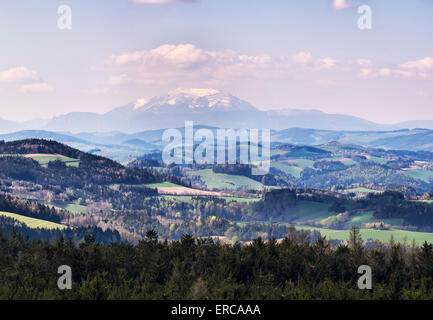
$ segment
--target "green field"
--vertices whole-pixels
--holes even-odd
[[[295,207],[289,210],[284,216],[285,219],[289,219],[294,222],[299,223],[305,222],[311,220],[320,220],[328,217],[334,214],[330,212],[328,210],[331,204],[327,203],[320,203],[322,202],[305,201],[301,200],[296,203]]]
[[[272,162],[271,165],[273,167],[284,172],[293,176],[297,178],[300,178],[303,168],[298,166],[288,165],[284,163],[280,162]]]
[[[260,200],[259,198],[245,198],[237,197],[225,196],[221,196],[217,198],[220,198],[225,199],[227,201],[245,202],[249,203],[250,202],[256,202]]]
[[[314,161],[312,160],[301,158],[297,158],[299,159],[292,159],[288,160],[288,163],[298,165],[296,166],[303,167],[312,167],[314,165]]]
[[[390,160],[383,158],[374,156],[370,156],[369,160],[380,164],[382,165],[387,163]]]
[[[34,156],[29,158],[31,158],[38,162],[41,166],[45,166],[50,162],[54,161],[59,160],[63,162],[68,166],[77,167],[79,166],[79,160],[64,156],[57,156],[51,155],[49,156]]]
[[[355,226],[359,228],[365,223],[372,222],[374,212],[372,211],[367,211],[365,212],[360,212],[353,215],[351,215],[349,221],[345,224],[350,228],[354,226]]]
[[[353,192],[354,193],[379,193],[382,191],[379,191],[363,187],[356,187],[358,188],[345,189],[344,191],[347,193]]]
[[[211,198],[215,198],[224,199],[228,202],[232,201],[241,202],[256,202],[260,200],[259,198],[243,198],[239,197],[223,196],[215,196],[217,197],[212,196]],[[185,202],[191,202],[193,197],[195,198],[200,197],[208,198],[209,196],[188,196],[168,195],[161,195],[160,197],[168,199],[172,199],[179,200]]]
[[[34,228],[34,229],[38,228],[53,229],[63,229],[67,228],[67,226],[60,224],[44,220],[37,219],[20,215],[18,214],[6,212],[0,212],[0,215],[15,219],[20,222],[24,223],[25,224],[30,228]]]
[[[356,165],[357,163],[356,161],[349,159],[351,160],[341,160],[340,163],[341,161],[344,165],[349,166]]]
[[[346,222],[346,228],[350,228],[354,226],[360,228],[362,227],[364,223],[377,222],[383,222],[389,224],[394,227],[401,227],[403,223],[403,219],[393,218],[395,219],[377,219],[373,217],[374,212],[372,211],[368,211],[364,212],[359,212],[351,215],[349,221]]]
[[[49,155],[45,156],[38,156],[28,157],[38,162],[41,166],[46,167],[48,163],[57,160],[59,160],[63,162],[68,166],[74,167],[78,167],[79,165],[79,160],[64,156]],[[0,154],[0,157],[13,156],[23,157],[26,154]]]
[[[362,239],[365,240],[371,239],[380,241],[385,242],[389,242],[392,234],[395,242],[403,243],[405,240],[408,245],[410,245],[414,239],[416,244],[421,245],[426,241],[429,243],[433,243],[433,233],[417,232],[408,231],[402,230],[382,230],[364,229],[360,229],[360,234]],[[327,239],[340,240],[349,240],[350,230],[339,230],[320,228],[305,226],[294,226],[300,230],[316,230],[320,232],[322,236],[326,236]]]
[[[433,203],[433,200],[413,200],[416,201],[428,203]]]
[[[330,157],[322,159],[322,160],[329,161],[338,161],[342,163],[347,166],[349,166],[357,164],[357,162],[351,159],[345,159],[341,156],[334,156]]]
[[[70,203],[51,203],[53,204],[46,203],[42,203],[48,206],[52,206],[53,207],[58,208],[69,211],[75,213],[83,214],[87,212],[86,211],[87,207],[86,206]]]
[[[429,183],[429,177],[433,177],[433,171],[429,170],[420,169],[418,170],[404,170],[402,171],[403,173],[412,177],[426,182]]]
[[[192,176],[200,176],[200,179],[205,183],[207,188],[211,190],[231,190],[244,189],[257,190],[262,188],[264,186],[262,184],[254,180],[244,176],[232,175],[218,173],[214,173],[211,169],[205,169],[192,172]]]
[[[169,182],[163,182],[159,183],[155,183],[149,184],[144,185],[150,188],[166,187],[173,187],[171,188],[177,187],[181,187],[183,186],[179,185]]]
[[[285,156],[288,158],[301,158],[312,157],[316,157],[317,155],[317,153],[308,151],[286,151],[286,152]]]

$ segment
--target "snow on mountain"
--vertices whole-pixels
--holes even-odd
[[[327,130],[391,130],[394,126],[386,126],[352,116],[339,114],[329,114],[313,109],[309,110],[299,109],[259,110],[249,103],[223,91],[210,88],[179,88],[151,98],[140,98],[125,106],[116,108],[104,114],[99,114],[88,112],[75,112],[56,117],[44,122],[38,127],[33,126],[25,129],[38,129],[54,131],[87,132],[103,132],[118,131],[128,133],[169,128],[178,128],[184,126],[185,121],[193,121],[195,125],[200,125],[225,128],[268,128],[274,130],[280,130],[290,128],[307,128]]]
[[[189,109],[196,110],[207,109],[233,111],[249,110],[256,109],[251,105],[230,94],[210,88],[192,88],[188,89],[178,88],[178,89],[171,91],[166,94],[148,99],[141,98],[136,100],[132,109],[132,111],[146,112],[151,112],[156,114],[160,114],[166,112],[171,112]]]

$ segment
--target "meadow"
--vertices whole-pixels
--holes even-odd
[[[215,173],[210,169],[205,169],[203,170],[197,170],[192,173],[193,176],[200,176],[200,178],[206,185],[208,189],[213,190],[229,190],[246,189],[255,190],[262,189],[263,185],[259,182],[247,177],[243,176],[225,174],[219,173]]]
[[[407,175],[408,175],[416,179],[419,179],[423,181],[428,183],[430,182],[430,178],[433,178],[433,171],[431,170],[420,169],[418,170],[403,170],[402,172]]]
[[[298,166],[290,165],[288,165],[282,162],[272,162],[271,165],[273,167],[284,172],[293,176],[297,178],[300,178],[303,168]]]
[[[63,229],[67,228],[67,226],[60,224],[44,220],[37,219],[20,215],[18,214],[6,212],[0,212],[0,216],[4,216],[7,217],[12,218],[27,225],[30,228],[34,228],[34,229],[38,228],[53,229]]]
[[[416,245],[421,245],[425,242],[429,243],[433,243],[433,233],[417,232],[396,229],[388,230],[360,229],[360,235],[363,240],[371,239],[389,243],[392,238],[394,242],[405,243],[410,246],[414,241]],[[327,240],[348,240],[350,237],[350,230],[340,230],[321,228],[308,226],[296,225],[296,229],[303,230],[316,230],[320,232],[322,236],[326,236]]]

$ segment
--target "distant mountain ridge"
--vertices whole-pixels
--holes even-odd
[[[336,142],[346,145],[357,145],[368,147],[398,150],[421,151],[433,151],[433,130],[423,129],[416,129],[410,130],[406,129],[387,131],[346,131],[324,130],[297,128],[287,128],[289,129],[271,131],[271,144],[274,146],[281,143],[294,145],[313,146]],[[162,150],[166,144],[162,140],[164,129],[159,130],[147,130],[131,134],[119,132],[103,133],[84,133],[56,132],[37,130],[30,130],[20,131],[8,134],[0,134],[0,140],[10,141],[33,138],[59,141],[86,152],[90,150],[98,149],[102,152],[101,155],[113,158],[121,162],[126,161],[130,155],[140,155],[156,149]],[[195,130],[205,128],[215,131],[217,127],[202,126],[196,125]],[[119,155],[125,155],[125,159]],[[183,127],[177,128],[182,131]]]
[[[130,133],[169,128],[183,127],[185,120],[192,121],[197,125],[211,126],[225,128],[269,128],[275,130],[281,130],[289,128],[301,128],[321,130],[354,131],[386,131],[407,128],[411,129],[423,127],[433,129],[433,120],[409,121],[394,125],[384,125],[353,116],[340,114],[330,114],[317,110],[290,109],[266,110],[259,110],[249,103],[225,92],[213,89],[194,88],[190,89],[176,89],[165,94],[148,99],[141,98],[130,104],[116,108],[104,114],[100,114],[89,112],[74,112],[42,120],[32,120],[21,123],[17,123],[0,119],[0,133],[32,129],[37,130],[71,132],[109,132],[116,131]]]

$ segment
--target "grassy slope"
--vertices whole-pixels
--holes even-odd
[[[302,167],[295,166],[291,166],[284,164],[286,163],[278,162],[272,162],[271,165],[273,167],[284,172],[293,176],[297,178],[299,178],[303,169]]]
[[[363,187],[358,187],[356,188],[347,189],[343,190],[346,192],[363,193],[378,193],[382,191],[379,191]]]
[[[374,156],[370,156],[369,160],[383,165],[384,164],[385,164],[390,160],[383,158]]]
[[[37,219],[20,215],[14,213],[4,212],[0,212],[0,215],[15,219],[21,222],[26,224],[28,227],[33,228],[57,229],[65,229],[66,227],[67,226],[56,223],[44,220]]]
[[[296,206],[288,211],[285,215],[285,218],[289,219],[293,219],[292,221],[296,223],[309,220],[320,220],[328,217],[334,214],[334,213],[327,211],[331,204],[327,203],[321,203],[319,202],[305,201],[302,200],[297,202]]]
[[[360,229],[360,233],[363,240],[373,239],[378,240],[384,242],[389,242],[392,234],[395,242],[403,243],[406,239],[407,244],[411,244],[413,239],[418,245],[422,245],[426,241],[429,243],[433,243],[433,233],[415,232],[400,230],[380,230]],[[326,236],[327,239],[344,240],[349,240],[350,230],[337,230],[304,226],[296,226],[297,229],[316,230],[321,232],[322,236]]]
[[[52,161],[59,160],[63,162],[68,166],[77,167],[79,166],[79,160],[64,156],[56,156],[52,155],[54,156],[34,156],[29,158],[31,158],[39,163],[41,166],[46,167],[48,163]],[[26,155],[23,154],[0,154],[0,157],[12,156],[16,156],[21,157]]]
[[[355,227],[361,228],[364,223],[375,222],[384,222],[391,225],[391,226],[395,226],[397,227],[402,226],[403,222],[403,219],[377,219],[373,217],[373,211],[367,211],[365,212],[360,212],[355,214],[351,216],[349,220],[346,224],[347,228],[351,228],[353,226],[357,226]]]
[[[213,173],[211,169],[206,169],[204,170],[199,170],[192,173],[195,176],[200,176],[202,181],[206,184],[207,188],[211,190],[213,189],[222,190],[234,190],[243,188],[250,189],[260,189],[264,186],[262,184],[254,180],[247,177],[241,176],[216,173]]]
[[[57,160],[59,160],[63,162],[68,166],[72,166],[77,167],[79,166],[79,161],[76,159],[71,158],[64,156],[33,156],[35,157],[30,157],[33,159],[43,166],[48,164],[50,162]]]
[[[151,188],[166,187],[181,187],[183,186],[179,185],[169,182],[163,182],[161,183],[156,183],[150,184],[146,184],[146,186]]]
[[[42,203],[49,206],[51,206],[65,210],[75,213],[83,214],[86,213],[86,206],[70,203],[55,203],[51,204],[47,203]]]
[[[239,202],[256,202],[260,200],[261,199],[255,198],[243,198],[239,197],[223,196],[219,196],[217,197],[211,197],[214,198],[219,198],[224,199],[228,202],[234,201]],[[164,198],[171,199],[179,200],[185,202],[189,202],[192,200],[193,196],[186,196],[168,195],[161,195],[160,197]],[[195,198],[201,196],[194,196]],[[202,196],[207,198],[209,196]]]
[[[433,177],[433,171],[429,170],[425,170],[421,169],[422,170],[402,170],[401,172],[414,178],[422,180],[428,183],[430,182],[429,179],[429,177]]]
[[[312,167],[314,165],[314,161],[312,160],[300,158],[296,159],[289,159],[288,162],[291,163],[292,163],[301,167]]]

